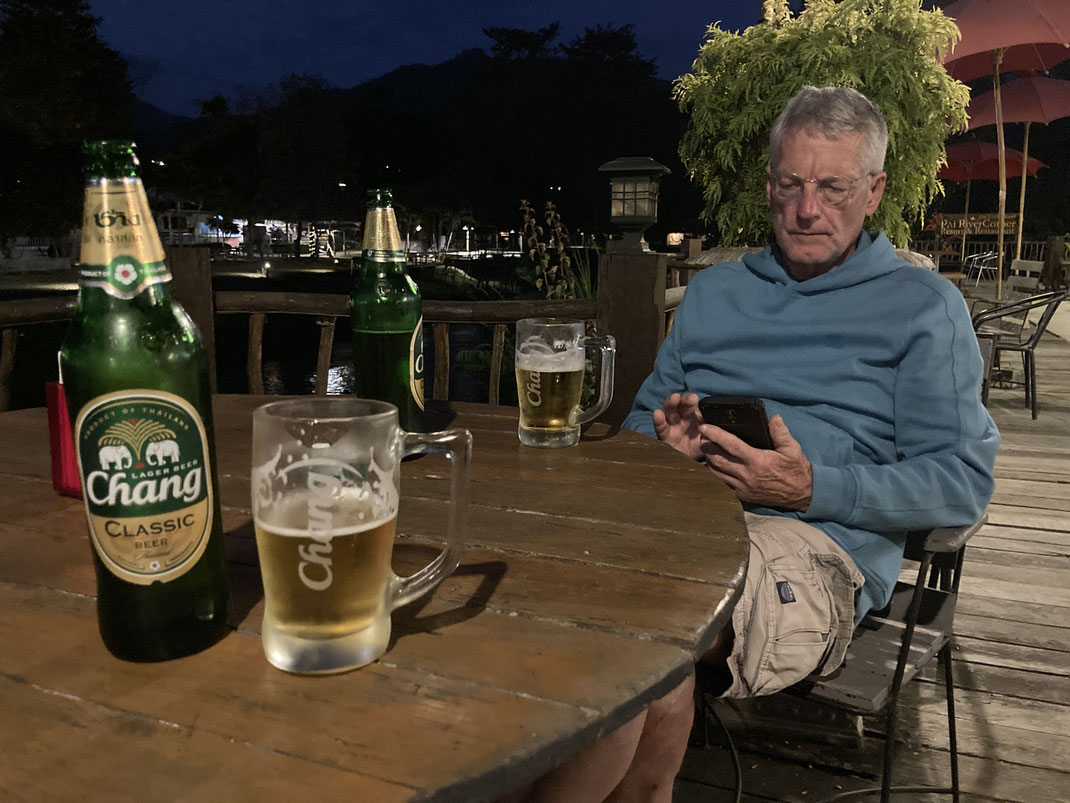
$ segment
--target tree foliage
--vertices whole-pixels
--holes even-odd
[[[97,39],[96,21],[84,0],[0,0],[0,148],[5,156],[0,161],[0,229],[35,234],[54,234],[77,222],[81,199],[80,143],[84,140],[127,135],[134,99],[124,62],[120,55]]]
[[[556,22],[546,27],[531,31],[519,28],[493,27],[485,27],[481,31],[493,41],[491,52],[494,57],[507,60],[521,58],[545,58],[551,54],[550,43],[556,38],[560,24]]]
[[[857,88],[881,108],[889,128],[889,144],[885,167],[888,177],[884,198],[868,224],[885,232],[897,245],[907,244],[911,222],[922,220],[926,207],[942,190],[935,173],[945,159],[944,142],[949,132],[965,129],[969,88],[949,78],[940,61],[959,36],[954,24],[938,10],[925,11],[918,0],[809,0],[805,9],[793,17],[785,0],[764,0],[764,21],[738,34],[721,29],[717,23],[710,26],[692,73],[677,79],[674,92],[682,110],[691,114],[690,126],[680,144],[680,155],[693,180],[701,186],[704,199],[703,220],[717,225],[723,245],[767,243],[773,234],[764,196],[765,168],[769,159],[768,136],[773,120],[789,99],[804,85],[837,85]]]

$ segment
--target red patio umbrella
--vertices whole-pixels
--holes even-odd
[[[979,141],[967,141],[946,146],[947,164],[938,170],[937,178],[967,184],[966,191],[964,217],[968,216],[971,184],[973,180],[999,180],[1000,174],[999,146],[994,143]],[[1033,177],[1039,169],[1048,166],[1036,159],[1030,158],[1026,162],[1026,155],[1014,149],[1005,149],[1006,161],[1004,167],[1007,175],[1013,177],[1022,175],[1022,165],[1027,164],[1026,174]],[[966,233],[964,227],[960,252],[964,256]],[[1019,219],[1019,232],[1021,227],[1021,219]],[[1002,217],[999,224],[1002,230]]]
[[[1070,81],[1054,79],[1030,73],[1018,75],[1014,80],[1003,83],[1001,87],[1001,100],[1003,121],[1028,123],[1035,122],[1048,123],[1070,115]],[[994,92],[973,96],[967,109],[970,130],[988,125],[996,124]]]
[[[1003,121],[1025,123],[1023,152],[1028,159],[1030,126],[1032,122],[1048,123],[1070,115],[1070,82],[1026,73],[1001,86],[1001,104]],[[995,93],[990,92],[973,98],[967,109],[969,130],[996,123]],[[1016,241],[1015,258],[1020,260],[1026,183],[1023,178],[1020,189],[1019,206],[1019,223]]]
[[[962,37],[943,63],[950,76],[960,81],[967,82],[993,74],[992,52],[1002,51],[997,72],[1024,71],[1046,71],[1070,57],[1070,5],[1064,0],[957,0],[943,7],[944,16],[953,17]]]
[[[957,0],[943,8],[943,13],[955,20],[962,38],[945,60],[945,66],[953,77],[966,81],[989,74],[993,75],[993,88],[1000,167],[997,298],[1001,295],[1003,252],[1003,221],[1006,201],[1006,178],[999,73],[1008,70],[1045,70],[1070,57],[1070,5],[1067,0]],[[991,66],[987,69],[981,66],[987,54]]]

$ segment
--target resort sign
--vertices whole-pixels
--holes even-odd
[[[997,235],[999,230],[998,215],[985,213],[970,213],[966,214],[943,214],[938,230],[941,236],[951,236],[955,237],[985,235]],[[1015,236],[1017,232],[1018,215],[1014,214],[1007,214],[1004,220],[1004,236]]]

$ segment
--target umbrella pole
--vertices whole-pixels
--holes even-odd
[[[998,220],[997,251],[996,301],[1001,300],[1002,278],[1004,253],[1004,226],[1006,206],[1006,171],[1005,146],[1001,100],[1000,66],[1004,51],[1001,47],[992,51],[994,99],[996,119],[999,166]]]
[[[968,179],[967,184],[965,200],[965,206],[963,218],[963,230],[960,251],[960,258],[964,271],[966,258],[965,247],[968,224],[968,219],[970,199],[970,190],[972,181]]]
[[[1022,232],[1024,220],[1024,210],[1028,162],[1030,122],[1025,122],[1020,192],[1015,259],[1020,260],[1021,256]]]

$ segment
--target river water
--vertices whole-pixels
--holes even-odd
[[[306,394],[314,392],[319,329],[311,315],[268,315],[263,334],[262,367],[266,394]],[[57,379],[56,355],[66,331],[67,322],[28,326],[20,329],[11,384],[11,409],[45,405],[44,382]],[[476,324],[450,326],[450,396],[451,400],[487,402],[490,373],[482,363],[489,363],[490,327]],[[245,290],[347,293],[352,280],[348,267],[340,265],[337,270],[312,273],[272,268],[267,277],[236,269],[215,269],[213,283],[215,290]],[[248,341],[248,315],[216,315],[215,331],[218,391],[224,393],[247,393],[246,364]],[[497,279],[470,281],[468,271],[452,282],[417,269],[413,271],[425,298],[478,298],[501,297],[501,283]],[[336,327],[327,393],[343,394],[353,392],[353,352],[346,318]],[[73,273],[64,277],[27,275],[23,284],[6,277],[0,290],[0,299],[73,293],[76,279]],[[428,324],[425,328],[425,391],[431,396],[435,368],[432,330]],[[502,379],[502,403],[515,403],[512,377]],[[512,269],[494,268],[494,275],[507,276]]]

